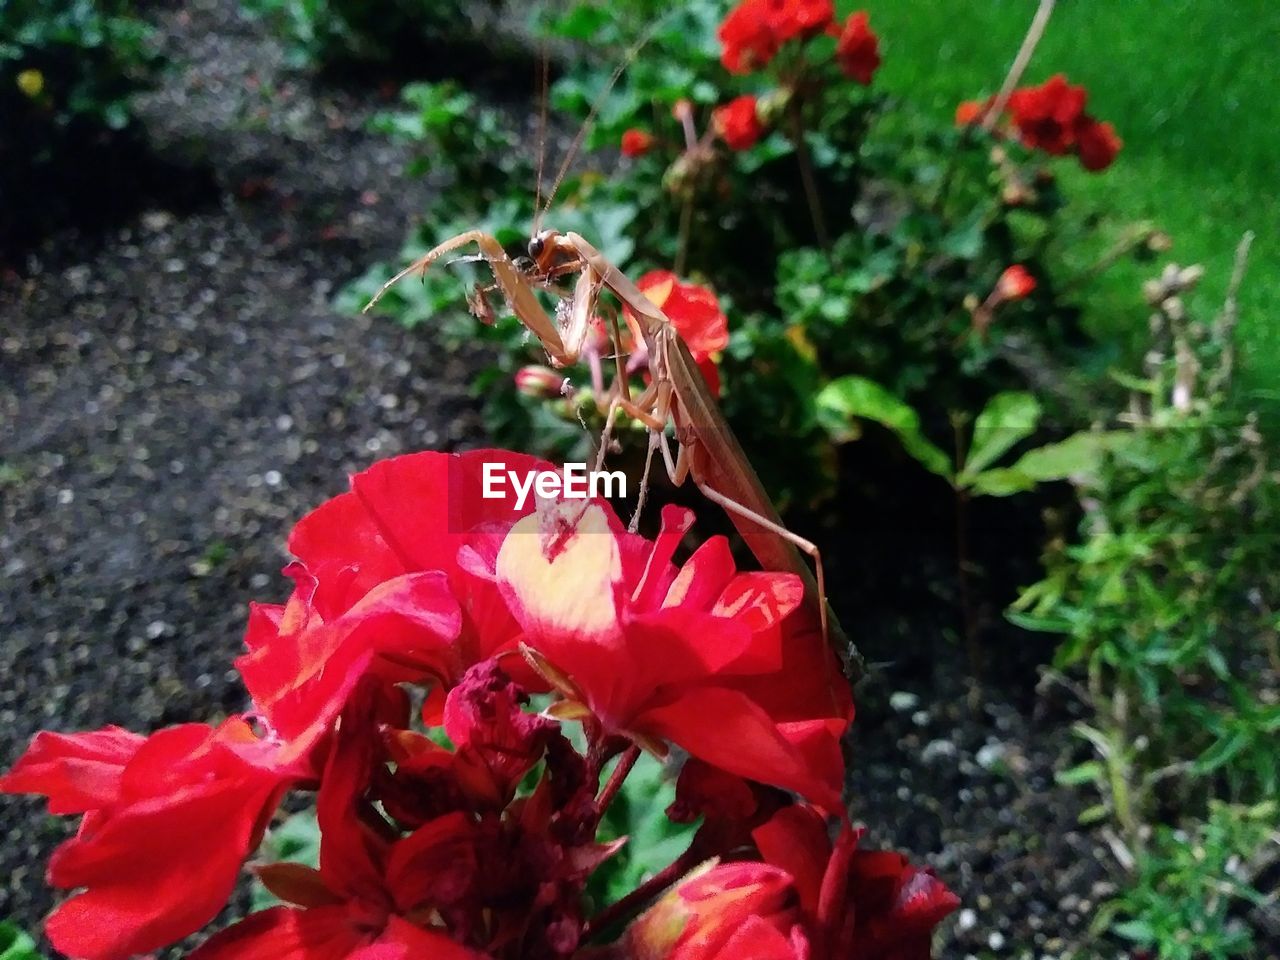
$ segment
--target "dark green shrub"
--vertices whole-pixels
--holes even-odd
[[[245,9],[268,20],[285,40],[296,60],[323,64],[410,59],[421,53],[424,47],[467,40],[480,41],[492,30],[501,0],[469,2],[462,0],[384,0],[372,4],[355,0],[246,0]]]
[[[634,278],[653,268],[669,269],[715,289],[730,320],[731,338],[721,358],[722,406],[749,455],[787,444],[788,458],[752,456],[768,489],[782,502],[812,502],[830,491],[833,478],[831,439],[817,415],[814,399],[825,382],[853,373],[880,382],[921,411],[927,425],[945,427],[950,410],[976,410],[1000,390],[1026,386],[1008,354],[1008,341],[1030,342],[1034,356],[1066,364],[1083,341],[1077,311],[1056,284],[1067,211],[1042,158],[971,128],[940,127],[836,68],[836,40],[821,36],[761,74],[735,78],[722,66],[716,32],[726,5],[701,0],[654,19],[650,4],[631,3],[609,8],[581,4],[548,22],[551,37],[564,43],[589,44],[592,54],[553,86],[552,112],[580,123],[598,106],[585,140],[588,150],[616,150],[630,129],[651,135],[653,144],[604,177],[594,154],[563,181],[542,225],[582,233]],[[403,252],[405,261],[464,228],[482,227],[519,253],[532,223],[536,152],[528,146],[512,159],[493,114],[456,106],[457,91],[409,89],[406,112],[380,120],[381,127],[420,141],[423,168],[442,181],[442,198]],[[541,354],[515,321],[503,320],[480,336],[503,345],[502,358],[479,383],[500,442],[535,434],[535,447],[564,455],[588,408],[564,409],[561,426],[534,400],[517,397],[509,375]],[[409,324],[461,305],[465,282],[443,270],[391,293],[379,307]],[[747,92],[758,94],[759,140],[750,144],[715,131],[717,110]],[[989,311],[990,294],[1012,264],[1022,264],[1035,279],[1035,292],[1005,299]],[[345,307],[361,306],[394,269],[379,265],[344,295]],[[601,97],[626,48],[640,35],[648,39],[615,86]],[[448,323],[451,333],[473,339],[477,325]],[[587,382],[586,371],[576,370],[570,381]]]
[[[0,246],[26,230],[28,217],[38,218],[59,205],[59,194],[67,180],[85,179],[85,169],[94,165],[94,151],[131,124],[130,97],[146,84],[158,62],[148,43],[150,28],[137,18],[130,0],[6,0],[0,4],[0,119],[5,134],[0,139],[0,204],[14,220],[0,223]]]
[[[1094,757],[1061,775],[1064,782],[1096,790],[1098,801],[1082,818],[1113,830],[1118,858],[1134,874],[1133,885],[1107,915],[1130,918],[1117,931],[1158,949],[1159,957],[1237,956],[1246,952],[1251,939],[1227,924],[1230,900],[1248,895],[1248,869],[1227,875],[1225,863],[1249,858],[1280,826],[1273,799],[1280,786],[1280,760],[1274,747],[1280,731],[1280,629],[1280,472],[1269,422],[1232,384],[1234,302],[1209,324],[1188,316],[1184,297],[1200,278],[1200,268],[1169,268],[1146,288],[1156,337],[1141,378],[1123,378],[1133,395],[1098,469],[1077,479],[1084,514],[1077,543],[1056,543],[1046,555],[1046,579],[1025,591],[1012,614],[1024,626],[1063,634],[1055,664],[1093,713],[1076,727]],[[1187,858],[1178,830],[1198,834],[1210,853]],[[1193,937],[1171,934],[1170,917],[1182,917]],[[1253,808],[1247,816],[1219,801]]]

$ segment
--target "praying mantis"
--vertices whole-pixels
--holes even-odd
[[[704,496],[724,509],[763,570],[794,573],[805,586],[806,605],[844,666],[850,682],[864,674],[863,661],[842,630],[827,601],[825,573],[818,546],[787,529],[711,393],[695,361],[672,321],[603,253],[577,233],[538,228],[536,219],[525,257],[512,259],[494,236],[475,228],[443,241],[384,283],[364,308],[366,312],[397,282],[414,273],[424,276],[431,265],[463,247],[475,244],[514,316],[539,340],[554,367],[575,365],[589,337],[602,291],[607,291],[630,312],[647,349],[651,380],[643,392],[633,398],[623,362],[623,347],[615,316],[611,325],[616,373],[606,401],[596,398],[606,418],[595,468],[601,469],[616,419],[621,413],[644,425],[649,434],[649,451],[640,493],[642,504],[653,455],[659,451],[668,476],[676,487],[691,479]],[[600,104],[597,100],[565,158],[545,205],[535,200],[539,219],[548,207]],[[576,274],[572,292],[551,317],[538,298],[537,291],[554,287]],[[467,298],[473,313],[482,320],[493,319],[481,285]],[[606,94],[647,39],[647,34],[618,66],[604,89]],[[670,423],[678,449],[674,458],[666,430]],[[544,112],[546,100],[546,65],[542,74]],[[813,559],[814,572],[805,561],[804,554]]]
[[[576,233],[541,229],[528,243],[528,261],[514,261],[493,236],[477,229],[448,238],[386,282],[364,308],[367,312],[394,284],[414,273],[425,274],[432,264],[458,249],[475,243],[514,315],[538,339],[554,366],[563,367],[576,363],[591,329],[601,291],[606,290],[633,313],[648,350],[651,381],[642,393],[632,398],[619,351],[615,350],[618,369],[604,409],[606,420],[598,457],[603,458],[616,417],[620,412],[642,423],[650,433],[650,455],[659,450],[669,477],[677,487],[690,478],[702,494],[725,510],[745,543],[765,570],[793,573],[802,579],[811,609],[815,608],[822,631],[844,663],[851,680],[861,677],[862,661],[840,627],[826,600],[824,567],[817,546],[787,529],[737,440],[674,324],[627,276],[588,241]],[[577,280],[560,322],[553,320],[537,297],[536,290],[576,273]],[[672,423],[679,453],[673,458],[665,429]],[[817,576],[801,556],[812,557]]]

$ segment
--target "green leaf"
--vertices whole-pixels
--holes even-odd
[[[687,849],[698,825],[672,823],[664,811],[675,800],[675,789],[662,764],[644,753],[624,782],[622,789],[605,814],[598,839],[607,841],[626,836],[627,844],[597,869],[590,879],[588,890],[598,903],[614,902],[668,865]]]
[[[1077,819],[1081,825],[1088,825],[1102,822],[1108,819],[1110,815],[1109,809],[1103,804],[1097,804],[1087,808],[1080,813]]]
[[[1237,731],[1225,739],[1219,739],[1202,754],[1196,761],[1193,769],[1196,774],[1203,775],[1211,772],[1221,767],[1250,745],[1252,738],[1248,731]]]
[[[1128,435],[1119,431],[1078,433],[1060,442],[1046,445],[1030,451],[1017,460],[1012,468],[1039,482],[1067,479],[1074,476],[1092,476],[1097,470],[1103,454],[1107,451],[1115,448],[1128,439]]]
[[[1133,920],[1117,924],[1112,927],[1113,932],[1127,939],[1141,943],[1149,943],[1155,940],[1155,930],[1147,920]]]
[[[1105,778],[1105,768],[1097,761],[1087,761],[1067,770],[1057,773],[1054,778],[1058,784],[1069,786],[1077,786],[1089,783],[1102,782]]]
[[[261,847],[259,859],[267,863],[284,862],[298,863],[314,868],[318,867],[319,861],[320,833],[315,810],[306,810],[289,816],[269,832]],[[254,880],[250,893],[251,910],[259,910],[278,905],[279,901],[258,881]],[[0,960],[8,959],[0,955]]]
[[[847,431],[851,418],[869,419],[881,424],[896,435],[907,452],[929,471],[950,481],[952,472],[948,456],[924,436],[918,414],[907,404],[871,380],[854,375],[832,381],[817,395],[816,404],[819,420],[828,431],[837,438]]]
[[[961,485],[966,485],[964,477],[973,477],[995,462],[1000,456],[1035,431],[1042,413],[1042,407],[1032,394],[1024,392],[1004,392],[992,397],[976,419],[973,437],[968,456],[959,478]]]
[[[35,940],[11,921],[0,921],[0,960],[44,960],[43,956],[36,950]]]
[[[966,488],[975,495],[1003,497],[1032,490],[1036,485],[1036,480],[1015,468],[995,468],[969,478]],[[957,481],[961,486],[965,486],[962,475]]]

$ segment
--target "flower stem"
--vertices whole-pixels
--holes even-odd
[[[686,850],[670,864],[617,901],[603,909],[586,923],[583,933],[583,941],[587,940],[638,913],[640,908],[681,877],[694,865],[691,861],[690,851]]]
[[[829,251],[831,246],[822,210],[811,158],[805,137],[802,113],[798,97],[793,97],[787,106],[787,110],[791,126],[790,136],[795,150],[805,193],[818,244],[825,250]]]
[[[619,759],[608,781],[597,798],[597,806],[601,813],[607,809],[620,790],[623,783],[639,758],[641,750],[633,743]]]

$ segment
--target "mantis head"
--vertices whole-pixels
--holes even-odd
[[[537,272],[544,273],[552,266],[560,247],[559,241],[560,235],[558,231],[551,229],[539,230],[529,241],[527,249],[529,258],[535,265]]]

